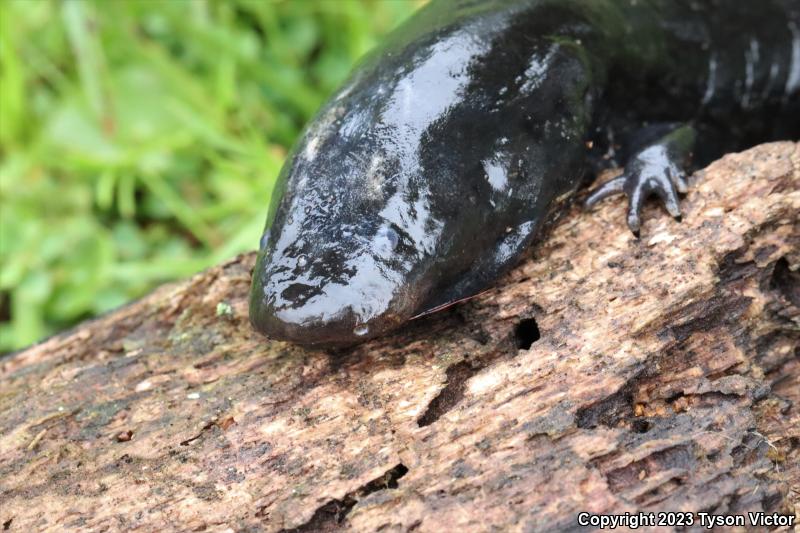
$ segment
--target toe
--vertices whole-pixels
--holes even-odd
[[[625,175],[621,175],[601,185],[588,196],[584,203],[585,207],[591,207],[605,198],[615,195],[622,194],[624,191],[624,186],[627,179]]]
[[[670,180],[662,180],[655,189],[655,191],[664,204],[669,214],[675,218],[679,218],[681,215],[679,203],[679,199],[677,193],[676,188]]]
[[[688,192],[688,185],[685,173],[681,170],[676,167],[669,170],[669,176],[671,181],[678,193],[684,194]]]
[[[627,223],[629,228],[638,239],[640,233],[641,225],[641,221],[640,216],[646,193],[643,186],[638,186],[630,194],[627,216]]]

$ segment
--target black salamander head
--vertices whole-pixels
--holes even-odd
[[[270,337],[302,344],[337,346],[354,344],[389,330],[409,319],[422,302],[426,259],[433,258],[441,224],[431,210],[425,181],[421,179],[415,148],[408,144],[409,130],[391,125],[386,115],[408,102],[398,100],[396,91],[382,95],[382,80],[368,80],[341,92],[313,121],[287,161],[279,180],[285,190],[265,233],[256,266],[250,300],[250,318],[255,328]]]
[[[431,33],[407,46],[385,49],[361,66],[348,84],[334,96],[309,126],[284,166],[274,198],[281,200],[271,212],[254,274],[250,300],[250,319],[256,329],[272,338],[322,346],[351,345],[379,335],[421,313],[475,294],[505,271],[522,252],[555,197],[569,190],[579,173],[574,167],[576,150],[582,150],[576,111],[562,102],[576,63],[555,44],[532,42],[512,32],[497,36],[497,29],[515,19],[478,18],[474,23]]]

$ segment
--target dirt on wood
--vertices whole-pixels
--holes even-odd
[[[313,351],[260,337],[247,321],[247,296],[254,256],[245,254],[182,283],[165,286],[137,302],[0,361],[0,531],[87,530],[324,531],[345,528],[360,531],[538,531],[578,529],[577,513],[700,511],[723,514],[762,511],[799,515],[800,499],[800,143],[772,143],[727,156],[696,175],[683,205],[683,222],[675,222],[654,203],[645,210],[641,241],[626,230],[623,199],[608,201],[589,213],[575,207],[517,267],[482,296],[414,321],[397,333],[343,352]]]

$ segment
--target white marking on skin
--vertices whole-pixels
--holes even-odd
[[[310,139],[307,144],[303,152],[304,158],[309,162],[313,161],[316,156],[319,142],[319,137],[315,136]]]
[[[762,97],[767,100],[773,88],[775,80],[776,80],[780,71],[780,64],[777,62],[773,62],[770,67],[770,71],[768,81],[762,93]]]
[[[430,189],[426,187],[420,191],[419,198],[411,204],[401,191],[396,192],[387,202],[383,209],[379,212],[379,216],[388,222],[404,230],[412,240],[419,254],[433,255],[436,239],[443,229],[443,223],[430,216],[431,207],[428,200],[431,196]]]
[[[745,52],[745,92],[742,99],[742,106],[746,108],[749,107],[752,90],[755,78],[755,68],[759,61],[759,42],[755,39],[751,39],[749,50]]]
[[[350,84],[340,91],[338,95],[335,98],[336,102],[348,96],[352,91],[355,87],[356,83],[355,82]]]
[[[554,56],[558,49],[558,45],[553,45],[543,57],[533,56],[529,65],[525,72],[526,80],[520,88],[520,92],[526,93],[540,86],[548,70]]]
[[[507,169],[496,159],[482,161],[486,173],[486,177],[493,190],[500,192],[505,189],[507,185]]]
[[[338,130],[339,137],[343,139],[362,139],[365,135],[363,128],[364,124],[370,120],[367,111],[360,109],[355,109],[350,112],[347,120],[343,121]]]
[[[383,224],[377,231],[372,240],[372,250],[375,255],[385,258],[391,257],[399,242],[399,236],[389,225]]]
[[[790,70],[786,85],[785,92],[787,96],[800,87],[800,29],[796,23],[792,21],[788,26],[793,38],[792,41],[792,49],[790,65]]]
[[[366,174],[366,181],[367,189],[371,197],[379,198],[381,196],[386,177],[383,170],[384,158],[380,153],[375,153],[371,159]]]
[[[313,137],[307,138],[305,147],[303,148],[302,155],[307,162],[312,162],[316,156],[318,151],[319,145],[336,132],[334,128],[338,118],[343,114],[344,110],[343,106],[336,105],[330,108],[320,118],[314,130],[317,132]]]
[[[707,87],[702,100],[702,104],[706,104],[710,102],[714,95],[716,82],[716,75],[718,66],[716,54],[712,53],[709,59],[709,71],[707,80]]]
[[[516,233],[512,227],[506,228],[507,237],[500,243],[496,249],[495,256],[497,262],[504,263],[512,259],[515,253],[518,252],[520,244],[530,232],[535,224],[531,221],[520,224],[516,229]]]

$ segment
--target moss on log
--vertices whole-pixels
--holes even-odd
[[[184,282],[162,287],[139,301],[0,361],[0,529],[11,531],[81,529],[325,531],[342,527],[360,531],[532,531],[576,528],[578,512],[693,511],[732,513],[760,510],[796,514],[800,507],[800,143],[772,143],[727,156],[696,175],[679,224],[653,204],[647,208],[640,242],[624,226],[624,201],[608,201],[592,213],[573,208],[510,274],[477,298],[414,322],[395,334],[344,352],[325,353],[264,339],[249,328],[246,299],[254,255],[243,255]]]

